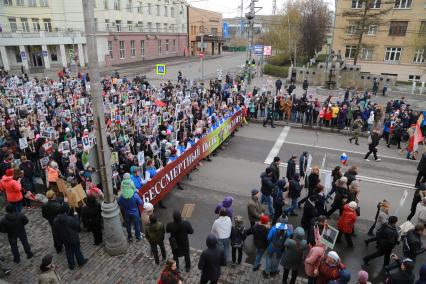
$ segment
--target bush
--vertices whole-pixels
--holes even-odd
[[[278,55],[270,57],[266,62],[272,65],[279,66],[283,66],[290,65],[291,63],[290,57],[286,54],[278,54]]]
[[[264,74],[274,76],[274,77],[287,78],[288,76],[288,72],[289,66],[277,66],[269,64],[265,64],[264,67]]]
[[[326,54],[319,54],[316,58],[316,63],[325,62],[325,59],[326,61],[328,55]]]

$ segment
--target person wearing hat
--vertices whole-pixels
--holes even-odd
[[[342,263],[338,254],[334,251],[330,251],[327,255],[323,257],[317,270],[315,274],[319,275],[318,276],[315,281],[315,284],[327,284],[331,281],[339,279],[341,270],[343,270],[345,267]]]
[[[335,196],[334,200],[330,209],[325,216],[329,217],[337,210],[339,210],[340,214],[340,216],[343,211],[343,208],[344,204],[348,201],[349,195],[350,193],[347,187],[347,183],[348,181],[347,177],[344,176],[342,177],[336,181],[335,186]]]
[[[207,249],[203,250],[201,254],[199,259],[198,266],[199,270],[201,270],[201,275],[200,284],[205,284],[209,283],[214,284],[218,283],[218,281],[221,275],[221,266],[226,266],[227,262],[223,250],[218,247],[218,241],[215,235],[209,234],[206,240]]]
[[[147,202],[143,204],[143,209],[144,209],[141,215],[142,226],[142,230],[145,235],[146,235],[146,229],[150,223],[149,218],[154,212],[154,208],[153,204]]]
[[[364,270],[360,270],[358,273],[358,279],[356,283],[357,284],[370,284],[372,283],[368,281],[369,277],[369,276],[368,272]]]
[[[288,181],[292,180],[296,172],[296,156],[294,153],[288,161],[287,164],[287,169],[286,176]]]
[[[387,276],[386,283],[389,284],[398,284],[405,283],[410,284],[414,283],[415,279],[415,276],[413,271],[414,267],[414,261],[409,258],[404,258],[401,262],[401,259],[396,255],[394,254],[390,257],[395,261],[399,268],[399,272],[391,274]]]
[[[235,216],[234,219],[234,226],[232,226],[230,240],[231,240],[232,262],[233,264],[237,264],[235,263],[241,264],[242,259],[244,242],[246,238],[246,232],[244,226],[244,221],[242,216]]]
[[[136,189],[136,190],[140,190],[142,187],[146,182],[141,176],[141,170],[139,167],[135,166],[131,166],[130,169],[130,174],[131,180],[133,183]]]
[[[32,258],[33,254],[29,245],[27,235],[25,228],[29,221],[27,217],[21,212],[16,212],[16,208],[11,204],[6,205],[6,214],[0,221],[0,232],[7,234],[9,242],[13,256],[13,260],[16,264],[20,262],[20,254],[18,249],[18,245],[17,241],[20,240],[23,246],[28,259]]]
[[[131,230],[132,222],[134,227],[136,240],[139,241],[141,240],[141,230],[140,226],[141,222],[139,208],[143,203],[137,192],[135,186],[132,181],[129,173],[125,173],[123,176],[123,180],[120,187],[121,193],[118,199],[118,204],[122,209],[124,213],[124,217],[126,224],[128,236],[128,240],[132,242],[132,235]]]
[[[52,230],[52,234],[55,248],[59,254],[62,250],[63,246],[62,245],[55,234],[53,234],[53,222],[55,218],[59,213],[61,206],[61,204],[56,200],[56,196],[53,190],[49,190],[46,192],[47,202],[42,205],[42,217],[48,221],[50,226]]]
[[[415,213],[411,221],[412,224],[415,225],[419,224],[426,225],[426,197],[424,197],[421,202],[418,203],[416,207]]]
[[[288,198],[292,199],[291,200],[291,205],[283,211],[286,213],[287,217],[288,215],[293,216],[297,216],[297,215],[294,211],[298,206],[298,199],[300,196],[301,192],[301,188],[300,184],[299,175],[298,173],[295,173],[293,179],[289,181],[288,194]]]
[[[256,222],[258,222],[263,214],[263,210],[261,205],[260,202],[260,191],[256,189],[252,189],[251,194],[251,198],[248,203],[247,208],[249,220],[251,227],[252,228]]]
[[[166,258],[166,253],[164,244],[165,232],[165,228],[163,224],[159,221],[158,221],[156,216],[153,213],[149,218],[150,222],[145,231],[146,233],[146,237],[149,243],[151,248],[151,252],[153,253],[155,261],[156,264],[159,265],[159,256],[157,247],[159,245],[162,256],[163,262],[165,262]]]
[[[390,203],[386,200],[384,200],[378,204],[378,211],[376,214],[375,222],[369,231],[369,235],[370,235],[374,236],[373,231],[375,227],[376,231],[376,232],[387,222],[390,215],[390,207],[391,209]],[[376,239],[378,238],[374,237],[364,241],[367,247],[369,243],[378,240]]]
[[[290,283],[295,284],[297,278],[299,265],[303,262],[303,257],[306,255],[308,248],[307,242],[305,238],[305,232],[303,228],[297,227],[294,231],[292,238],[289,238],[285,241],[284,246],[285,248],[283,256],[280,263],[284,268],[283,275],[283,283],[287,283],[287,278],[291,269],[291,278]]]
[[[398,223],[398,218],[395,216],[390,216],[385,224],[378,230],[376,234],[377,240],[377,246],[378,250],[372,254],[368,255],[363,258],[364,266],[368,266],[368,262],[377,257],[384,256],[384,266],[389,265],[390,260],[390,256],[394,247],[398,244],[399,240],[399,235],[396,226],[397,221]]]
[[[14,171],[10,168],[5,171],[5,175],[1,178],[0,183],[0,191],[4,191],[6,194],[6,199],[9,204],[13,206],[13,207],[16,212],[20,212],[22,209],[22,203],[23,199],[22,188],[20,181],[21,180],[14,180],[13,177]]]
[[[337,227],[339,231],[339,234],[337,238],[337,242],[340,243],[342,234],[344,234],[347,242],[348,248],[353,248],[352,235],[357,217],[357,215],[355,211],[358,205],[355,201],[350,202],[344,206],[343,212],[339,219],[337,223]]]
[[[274,157],[273,161],[274,162],[270,164],[270,168],[272,169],[272,173],[271,178],[273,183],[276,183],[280,178],[280,171],[279,167],[280,165],[280,161],[281,161],[279,157]]]
[[[255,223],[255,225],[251,228],[251,232],[253,236],[254,245],[256,249],[256,254],[255,261],[253,267],[253,271],[255,271],[259,269],[261,265],[261,261],[264,254],[268,246],[268,239],[267,241],[268,234],[269,228],[270,230],[269,217],[266,215],[261,215],[260,220],[260,221]]]
[[[81,213],[81,218],[83,223],[92,234],[93,235],[94,243],[96,246],[101,244],[103,240],[102,235],[102,217],[101,212],[102,214],[101,205],[97,201],[95,195],[88,195],[86,201],[86,205],[82,208]]]
[[[88,259],[84,258],[84,257],[81,251],[79,235],[80,229],[80,221],[76,211],[75,213],[74,211],[73,216],[70,216],[70,209],[65,202],[61,207],[59,213],[55,218],[53,224],[53,233],[57,236],[60,243],[64,245],[69,269],[71,270],[75,269],[75,259],[80,268],[87,263]]]
[[[284,193],[287,189],[285,178],[278,180],[274,189],[273,188],[272,196],[273,200],[274,214],[272,222],[272,224],[275,224],[278,219],[283,213],[283,207],[285,206]]]
[[[41,284],[58,284],[63,283],[63,282],[56,270],[56,266],[52,263],[53,257],[51,254],[46,254],[42,259],[42,261],[40,267],[40,273],[38,276],[38,283]]]
[[[402,237],[403,249],[403,256],[412,259],[414,263],[415,262],[418,255],[423,254],[426,250],[424,246],[423,247],[422,236],[424,235],[425,229],[424,225],[420,224],[418,224],[412,229],[407,232],[405,236]]]
[[[284,245],[286,241],[292,234],[292,229],[287,224],[283,222],[284,223],[277,223],[269,230],[267,240],[268,240],[268,244],[266,256],[266,266],[263,272],[263,276],[266,278],[273,277],[279,273],[279,263],[281,258],[284,251],[285,246]]]

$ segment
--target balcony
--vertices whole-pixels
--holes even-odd
[[[46,31],[32,32],[24,32],[17,30],[19,31],[13,32],[7,32],[9,31],[4,32],[4,31],[0,33],[0,37],[3,38],[42,38],[61,37],[73,37],[71,38],[85,37],[84,32],[80,31],[58,31],[50,32]]]
[[[227,39],[221,36],[208,35],[204,35],[203,37],[203,41],[206,42],[225,42],[226,40]],[[201,36],[196,36],[196,40],[197,42],[201,42]]]

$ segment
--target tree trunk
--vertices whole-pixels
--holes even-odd
[[[359,36],[357,46],[355,53],[354,60],[354,65],[356,66],[358,59],[362,42],[363,35],[365,31],[365,24],[367,15],[368,7],[368,1],[367,1],[363,4],[365,5],[364,7],[363,16],[361,22],[361,26],[359,30]]]

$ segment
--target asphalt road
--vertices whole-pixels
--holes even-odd
[[[292,153],[299,155],[304,151],[308,151],[312,156],[312,165],[322,165],[324,159],[324,170],[330,170],[341,163],[339,157],[344,149],[349,158],[347,166],[358,165],[361,180],[361,189],[360,200],[361,214],[356,224],[356,232],[358,236],[354,238],[355,249],[346,249],[345,239],[335,247],[345,263],[354,275],[360,268],[363,256],[374,251],[374,243],[367,250],[363,241],[374,218],[377,202],[386,199],[392,204],[392,213],[396,213],[400,220],[404,220],[408,214],[414,190],[410,188],[415,179],[417,163],[405,159],[399,155],[396,148],[387,149],[385,145],[379,145],[379,156],[383,158],[381,162],[367,162],[363,160],[363,155],[367,149],[367,140],[361,137],[360,146],[348,143],[347,136],[342,135],[294,128],[290,128],[278,152],[283,162],[288,160]],[[165,222],[171,219],[172,209],[181,209],[185,203],[195,203],[193,215],[189,218],[196,232],[191,238],[191,246],[200,249],[205,249],[205,238],[210,231],[212,223],[216,217],[214,213],[215,206],[227,195],[231,195],[234,199],[233,209],[235,213],[243,216],[248,224],[246,205],[250,197],[250,191],[254,188],[260,188],[260,174],[267,167],[264,163],[270,153],[282,131],[283,127],[273,129],[269,127],[265,128],[258,124],[251,124],[240,129],[230,141],[226,149],[220,150],[217,156],[212,158],[212,162],[205,161],[199,170],[191,174],[192,180],[183,180],[185,191],[173,190],[163,202],[169,207],[166,211],[158,209],[159,218]],[[373,279],[372,283],[381,283],[383,276],[380,272],[383,261],[381,257],[370,264],[369,271]],[[402,208],[397,209],[402,196],[406,189],[408,196]],[[291,217],[289,222],[297,226],[301,217]],[[330,224],[334,225],[339,214],[335,213],[331,218]],[[426,260],[423,254],[418,258],[417,267]],[[285,175],[286,168],[282,166],[280,175]],[[299,210],[299,216],[303,212]]]

